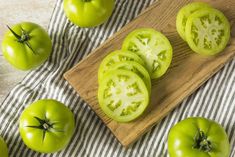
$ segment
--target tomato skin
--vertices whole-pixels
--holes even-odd
[[[108,19],[111,15],[114,8],[114,0],[64,0],[64,5],[63,3],[65,13],[70,21],[77,25],[81,27],[94,27],[104,23],[104,22],[108,20]]]
[[[25,109],[20,117],[20,122],[19,126],[20,134],[25,144],[30,148],[36,151],[44,153],[51,153],[59,151],[66,147],[70,140],[74,132],[75,122],[73,113],[63,104],[55,100],[47,99],[43,99],[45,100],[40,100],[35,102]],[[42,121],[42,123],[39,122]]]
[[[0,139],[0,156],[3,157],[8,157],[8,151],[7,146],[3,139],[2,138],[1,136]]]
[[[168,149],[170,156],[171,157],[224,157],[228,157],[229,155],[230,147],[228,138],[226,133],[222,126],[214,121],[199,117],[191,117],[193,118],[188,118],[180,122],[173,127],[171,129],[168,136]],[[206,134],[206,140],[203,142],[209,141],[210,143],[210,151],[206,151],[198,148],[197,149],[195,143],[197,143],[195,139],[197,139],[198,131],[199,130]]]
[[[26,22],[21,23],[17,24],[11,28],[14,32],[21,36],[22,34],[22,28],[29,36],[29,40],[27,40],[31,47],[32,47],[33,51],[24,43],[19,42],[12,32],[9,30],[5,33],[2,44],[2,51],[4,56],[8,62],[16,68],[22,70],[29,70],[37,67],[43,63],[49,56],[51,52],[52,48],[52,43],[50,38],[46,31],[40,26],[34,23]]]

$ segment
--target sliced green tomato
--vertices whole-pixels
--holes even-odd
[[[123,61],[125,62],[121,62],[114,64],[115,65],[111,67],[110,70],[114,70],[119,69],[128,70],[133,72],[137,74],[145,83],[147,87],[149,92],[151,91],[151,81],[150,76],[147,70],[140,64],[134,61]]]
[[[211,6],[206,3],[200,2],[195,2],[191,3],[181,8],[177,15],[176,20],[176,25],[177,31],[183,40],[186,40],[185,33],[185,29],[187,20],[190,15],[194,12],[200,9],[202,9],[210,7]]]
[[[144,63],[142,59],[137,55],[134,53],[128,52],[124,50],[118,50],[113,52],[112,52],[105,57],[101,63],[98,71],[98,82],[100,83],[102,81],[103,75],[106,71],[110,69],[114,64],[122,61],[134,61],[140,63],[142,65],[144,65]]]
[[[214,55],[222,51],[226,46],[229,40],[230,36],[230,25],[227,19],[224,15],[223,13],[216,9],[208,8],[207,9],[199,10],[193,13],[188,19],[186,25],[186,39],[188,43],[188,44],[192,50],[200,54],[207,55]]]
[[[170,65],[172,58],[172,47],[168,39],[162,34],[161,33],[149,28],[142,28],[134,31],[129,34],[124,41],[123,46],[123,50],[127,50],[133,52],[134,52],[140,56],[144,61],[146,65],[146,67],[149,72],[152,79],[158,78],[162,76],[166,72]]]
[[[116,121],[121,122],[128,122],[133,120],[140,116],[144,111],[148,105],[149,103],[149,93],[147,88],[143,80],[135,73],[131,71],[118,69],[117,70],[111,71],[105,74],[104,78],[101,83],[98,90],[98,97],[99,103],[101,108],[107,116]]]

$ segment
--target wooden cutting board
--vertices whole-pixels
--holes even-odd
[[[223,67],[225,63],[232,59],[235,55],[235,0],[208,0],[206,1],[223,12],[228,18],[231,24],[231,40],[225,51],[216,56],[212,57],[204,57],[192,52],[185,42],[180,38],[176,31],[175,20],[176,22],[176,15],[180,8],[186,4],[193,1],[187,0],[161,0],[156,2],[130,23],[124,27],[112,37],[94,51],[85,59],[63,75],[66,79],[103,121],[123,146],[127,146],[131,144],[168,114],[172,110],[179,105],[182,100],[190,95],[214,74]],[[173,56],[173,60],[171,66],[166,74],[161,78],[157,80],[152,80],[152,89],[151,102],[145,114],[135,121],[128,123],[118,123],[108,118],[101,110],[98,103],[97,96],[98,83],[97,80],[97,73],[99,65],[104,57],[110,52],[120,48],[123,41],[127,34],[135,29],[141,27],[150,27],[160,31],[168,37],[174,49]]]

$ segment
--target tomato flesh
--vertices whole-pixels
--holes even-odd
[[[177,15],[176,20],[176,25],[177,31],[183,40],[186,40],[185,33],[185,29],[187,20],[190,15],[194,12],[200,9],[205,9],[210,7],[207,3],[199,2],[194,2],[192,3],[191,3],[181,8]]]
[[[110,71],[113,70],[119,69],[128,70],[133,72],[137,74],[145,83],[150,93],[151,91],[151,79],[148,72],[143,66],[136,62],[132,61],[123,61],[125,62],[120,62],[115,64],[111,69],[110,67]]]
[[[133,52],[137,54],[144,60],[145,64],[146,67],[149,72],[152,79],[158,78],[165,74],[170,65],[172,58],[172,47],[168,39],[162,34],[161,33],[149,28],[141,28],[136,30],[135,30],[129,34],[126,38],[123,43],[122,50],[127,50]]]
[[[116,121],[121,122],[128,122],[133,120],[140,116],[143,113],[147,106],[149,102],[149,93],[147,88],[144,82],[138,75],[133,72],[126,70],[116,69],[118,70],[111,71],[105,74],[104,78],[99,87],[98,92],[98,97],[99,103],[101,108],[107,116]]]
[[[141,65],[145,65],[144,64],[142,60],[139,56],[134,53],[129,52],[121,50],[117,50],[113,52],[112,52],[105,57],[101,63],[98,71],[98,80],[100,84],[101,80],[102,82],[103,76],[106,72],[107,71],[110,69],[112,69],[113,65],[119,62],[128,61],[134,61],[140,63]]]
[[[222,51],[226,46],[230,38],[230,25],[227,19],[224,15],[223,13],[216,9],[210,8],[206,8],[208,9],[202,9],[194,12],[188,19],[186,25],[186,39],[191,49],[197,53],[205,55],[214,55]]]

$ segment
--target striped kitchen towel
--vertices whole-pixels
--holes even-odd
[[[175,124],[186,117],[195,116],[200,116],[212,119],[222,124],[228,134],[231,145],[231,157],[235,157],[235,74],[235,58],[192,95],[183,101],[181,105],[172,112],[158,124],[133,145],[127,149],[123,148],[119,142],[117,141],[109,130],[83,100],[76,93],[63,78],[63,74],[74,65],[89,54],[95,48],[139,14],[141,11],[155,1],[153,0],[116,0],[116,6],[113,14],[110,20],[102,26],[90,29],[76,27],[68,21],[64,14],[62,4],[62,0],[58,0],[55,7],[49,26],[49,33],[53,42],[53,52],[50,58],[44,65],[28,74],[21,83],[18,84],[9,94],[0,106],[0,133],[6,141],[9,147],[10,157],[167,157],[167,137],[169,129]],[[31,150],[26,147],[21,139],[18,129],[18,124],[19,116],[26,106],[39,99],[50,98],[58,100],[65,104],[72,110],[75,115],[76,121],[76,128],[75,133],[70,143],[67,148],[60,152],[52,154],[41,154]]]

